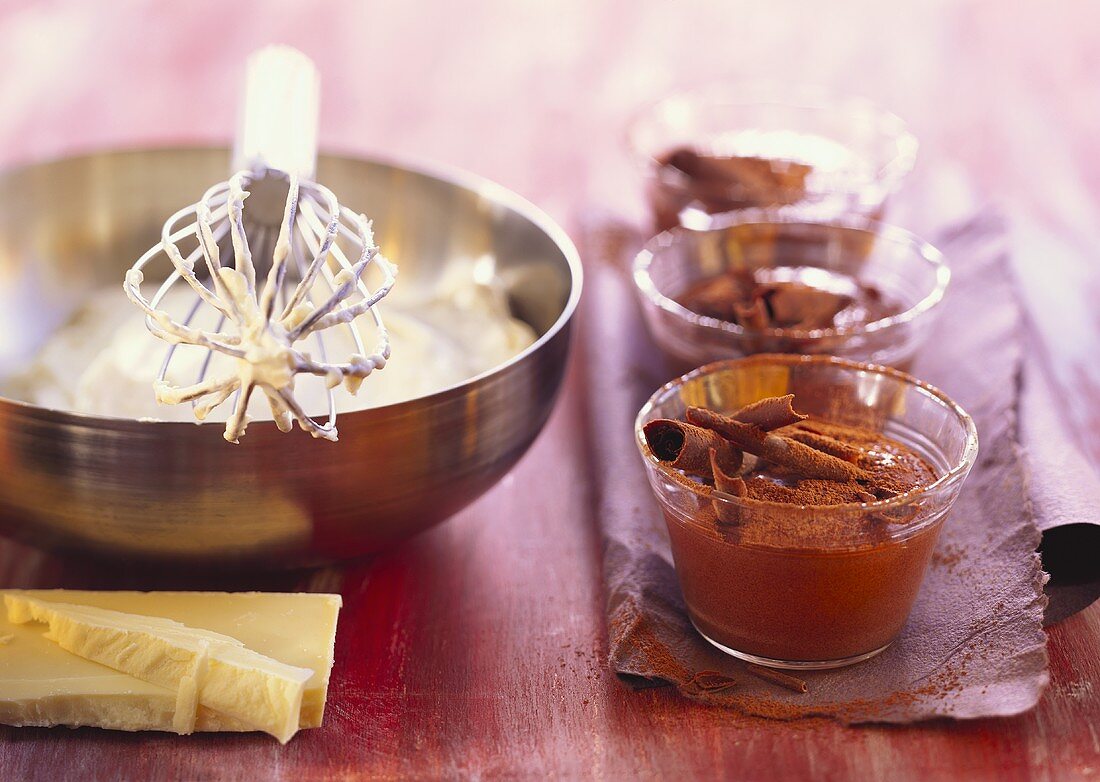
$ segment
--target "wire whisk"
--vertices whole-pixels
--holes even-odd
[[[231,397],[235,400],[223,434],[227,441],[237,443],[249,424],[248,404],[257,387],[265,396],[278,429],[289,432],[295,421],[315,438],[337,440],[335,389],[342,384],[353,394],[368,375],[384,367],[390,356],[390,339],[377,305],[394,287],[397,268],[379,252],[369,219],[341,205],[331,190],[311,180],[316,157],[317,76],[309,60],[287,47],[269,47],[250,59],[244,121],[235,161],[248,166],[207,190],[199,201],[178,211],[163,224],[160,241],[139,258],[125,276],[125,294],[145,312],[148,329],[170,346],[153,388],[158,402],[166,404],[190,403],[199,422]],[[303,374],[320,377],[327,388],[328,416],[323,424],[313,419],[294,395],[295,378]],[[208,350],[193,382],[181,386],[167,378],[179,345],[191,345]],[[343,361],[330,360],[323,333],[337,326],[349,330],[355,351]],[[149,299],[140,292],[147,265],[165,256],[173,269]],[[181,316],[174,316],[162,305],[176,285],[188,285],[195,298]],[[365,314],[371,318],[380,337],[368,352],[355,320]],[[372,291],[363,278],[370,268],[378,269],[381,279]],[[225,357],[215,373],[211,367],[215,353]],[[293,119],[290,133],[278,120],[283,116]]]

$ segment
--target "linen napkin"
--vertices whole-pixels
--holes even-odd
[[[650,394],[674,375],[647,336],[626,269],[642,238],[628,227],[603,221],[585,232],[583,247],[588,277],[581,343],[588,390],[587,409],[595,460],[602,467],[596,500],[602,527],[611,667],[629,687],[673,686],[690,698],[776,719],[826,714],[845,722],[907,722],[936,717],[966,718],[1020,713],[1035,705],[1048,681],[1043,622],[1045,575],[1039,564],[1040,530],[1032,507],[1058,506],[1058,491],[1045,496],[1034,487],[1052,474],[1031,482],[1020,436],[1043,424],[1037,416],[1021,427],[1020,411],[1045,402],[1022,393],[1025,331],[1007,262],[1004,227],[996,214],[985,210],[961,224],[944,227],[932,237],[952,262],[954,277],[934,332],[913,371],[957,400],[976,419],[981,446],[979,459],[943,529],[933,561],[911,617],[898,640],[879,657],[842,670],[799,674],[807,683],[807,693],[790,691],[750,674],[743,664],[715,650],[697,634],[687,619],[660,513],[633,442],[633,417]],[[1045,519],[1075,518],[1051,512]]]

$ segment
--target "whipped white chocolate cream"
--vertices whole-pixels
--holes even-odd
[[[497,279],[475,273],[475,263],[452,261],[433,285],[419,288],[408,278],[386,298],[386,321],[394,356],[354,397],[342,389],[335,390],[336,410],[342,413],[409,400],[458,384],[511,359],[535,341],[534,329],[511,316],[506,297]],[[132,307],[115,285],[97,291],[47,343],[26,369],[7,379],[0,388],[4,395],[44,407],[123,418],[186,421],[194,421],[191,405],[158,405],[153,387],[168,347],[146,329],[143,313]],[[167,379],[180,386],[195,382],[209,351],[181,344],[173,358]],[[294,393],[309,416],[324,416],[327,411],[328,388],[323,377],[298,376]],[[324,331],[325,352],[331,355],[348,355],[355,350],[349,326]],[[194,295],[187,286],[177,286],[162,305],[170,312],[193,305]],[[270,409],[261,397],[248,405],[251,420],[272,420]],[[367,345],[376,340],[375,324],[361,318],[351,326],[359,329]],[[215,376],[228,357],[214,355],[206,376]],[[224,421],[231,411],[228,405],[212,410],[208,420]]]

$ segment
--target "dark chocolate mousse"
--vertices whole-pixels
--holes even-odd
[[[701,633],[715,644],[744,656],[772,662],[821,663],[849,660],[881,650],[900,632],[915,599],[938,534],[940,523],[922,524],[914,505],[881,502],[934,482],[937,473],[915,450],[875,430],[809,418],[794,411],[793,396],[769,398],[729,414],[691,407],[684,420],[652,420],[643,430],[651,452],[682,480],[700,484],[714,498],[688,511],[665,507],[676,567],[690,616]]]

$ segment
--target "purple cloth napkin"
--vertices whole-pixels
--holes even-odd
[[[597,497],[603,537],[611,668],[631,687],[675,686],[687,697],[777,719],[826,714],[847,722],[907,722],[936,717],[966,718],[1015,714],[1032,708],[1048,682],[1043,622],[1045,576],[1035,552],[1041,538],[1032,504],[1056,525],[1066,517],[1056,473],[1036,478],[1051,481],[1044,496],[1029,479],[1028,466],[1044,456],[1038,448],[1029,458],[1021,447],[1021,408],[1048,403],[1021,394],[1024,351],[1023,321],[1006,262],[1005,229],[996,216],[984,211],[966,223],[930,234],[952,261],[954,278],[934,333],[913,372],[941,388],[966,408],[977,422],[981,444],[980,458],[944,527],[933,562],[909,621],[898,640],[881,656],[843,670],[802,674],[809,692],[795,693],[750,675],[743,664],[717,651],[696,634],[686,616],[662,520],[632,440],[633,417],[646,398],[672,375],[644,330],[625,268],[641,240],[631,229],[604,224],[588,231],[584,245],[588,276],[582,343],[588,386],[588,413],[595,463],[602,466]],[[1044,420],[1034,415],[1022,427],[1025,435]],[[729,679],[733,686],[715,692],[712,684]]]
[[[1025,361],[1021,406],[1021,440],[1025,445],[1024,457],[1029,477],[1028,493],[1036,523],[1043,534],[1041,548],[1044,569],[1052,576],[1045,588],[1049,602],[1046,612],[1046,624],[1055,623],[1083,609],[1100,597],[1100,477],[1076,444],[1059,414],[1060,403],[1052,389],[1046,369],[1037,357],[1038,349],[1029,343],[1030,350]]]

